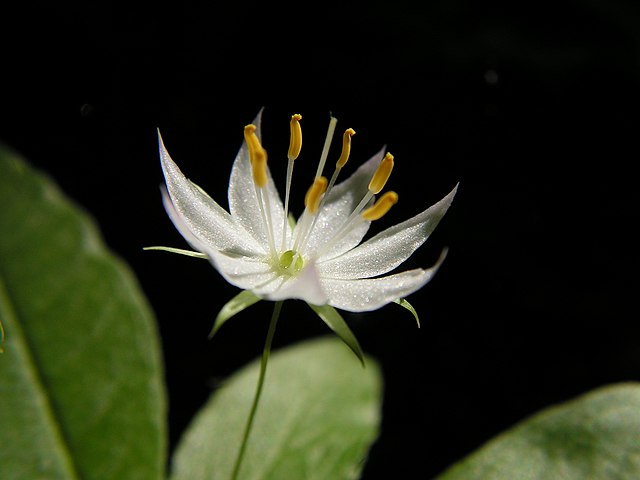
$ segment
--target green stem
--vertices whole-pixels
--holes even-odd
[[[283,301],[278,301],[275,304],[268,330],[263,351],[258,381],[256,390],[248,420],[246,424],[240,449],[236,458],[235,464],[231,478],[232,480],[236,480],[238,476],[248,442],[259,400],[261,395],[265,377],[266,369],[271,349],[272,342],[282,306]]]

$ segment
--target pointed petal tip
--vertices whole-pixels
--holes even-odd
[[[442,202],[446,202],[447,206],[448,207],[452,202],[454,198],[457,193],[460,183],[461,182],[457,182],[453,188],[441,201]]]
[[[257,113],[254,118],[252,122],[256,127],[256,133],[258,136],[258,138],[261,138],[261,125],[262,117],[265,107],[266,106],[262,106]]]
[[[427,270],[432,271],[431,276],[435,275],[437,271],[440,267],[448,255],[449,251],[449,246],[444,246],[439,256],[434,264],[430,267],[426,269],[422,269],[425,271]]]
[[[426,211],[437,212],[441,219],[444,216],[451,205],[457,193],[460,183],[461,182],[457,182],[451,191],[447,194],[440,200],[427,209]]]
[[[380,160],[382,160],[386,154],[388,145],[387,144],[383,144],[382,147],[371,157],[380,157]]]
[[[164,170],[164,166],[166,160],[171,160],[171,158],[164,144],[164,142],[159,129],[158,127],[157,131],[158,145],[160,156],[160,160]]]

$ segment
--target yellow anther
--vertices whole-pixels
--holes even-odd
[[[295,160],[299,155],[301,150],[302,142],[302,136],[301,127],[299,122],[303,117],[299,114],[294,114],[291,118],[290,125],[290,129],[291,133],[290,138],[290,145],[288,153],[288,158],[291,160]]]
[[[368,189],[372,194],[378,194],[384,187],[390,175],[394,165],[394,158],[391,153],[387,153],[379,165],[376,171],[369,184]]]
[[[322,196],[326,190],[327,186],[327,180],[324,176],[316,177],[312,185],[308,190],[305,196],[305,206],[308,211],[313,214],[317,212]]]
[[[261,148],[261,145],[255,133],[256,129],[256,126],[252,124],[249,124],[244,127],[244,137],[248,147],[251,161],[253,162],[254,153],[257,148]]]
[[[387,213],[393,205],[397,203],[398,199],[398,195],[394,191],[389,191],[384,194],[378,199],[374,205],[362,212],[362,217],[366,220],[374,221],[379,219]]]
[[[339,159],[336,164],[336,168],[342,168],[347,162],[349,158],[351,147],[351,137],[356,133],[351,127],[344,132],[343,139],[343,143],[341,155]]]
[[[249,151],[250,161],[252,168],[254,182],[260,187],[264,187],[267,183],[268,179],[267,172],[267,154],[265,150],[262,146],[255,132],[256,130],[256,125],[250,124],[244,127],[244,135]]]

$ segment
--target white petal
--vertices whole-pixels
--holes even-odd
[[[177,213],[166,190],[162,188],[163,203],[170,218],[178,230],[191,246],[197,250],[206,254],[214,268],[230,283],[242,289],[248,289],[271,282],[276,276],[264,256],[250,257],[241,255],[235,257],[222,253],[203,244],[193,235]]]
[[[316,269],[314,263],[308,263],[296,277],[292,277],[272,291],[262,290],[253,290],[257,295],[262,296],[270,300],[300,299],[314,305],[323,305],[327,303],[328,298],[322,286]]]
[[[263,256],[259,257],[233,256],[217,252],[209,255],[212,264],[225,279],[230,283],[240,288],[247,290],[252,290],[257,288],[261,288],[272,283],[278,276],[268,263],[267,258]]]
[[[167,191],[165,186],[161,186],[161,191],[163,204],[170,219],[178,231],[189,244],[191,247],[200,252],[204,252],[206,248],[195,236],[189,229],[188,227],[176,210]]]
[[[419,289],[429,282],[439,267],[444,258],[444,253],[435,265],[428,269],[416,269],[379,278],[352,280],[322,279],[322,284],[329,297],[329,304],[339,309],[355,312],[370,311],[381,307],[399,298],[405,297]]]
[[[395,268],[403,262],[419,247],[426,241],[448,209],[457,191],[457,186],[440,201],[421,213],[408,220],[391,227],[381,232],[364,243],[340,256],[327,261],[318,262],[318,267],[321,276],[342,279],[351,279],[368,278],[384,274]]]
[[[228,200],[233,221],[240,225],[252,238],[262,245],[268,246],[267,233],[267,228],[263,219],[257,196],[247,145],[244,140],[233,164],[229,185]],[[269,203],[268,207],[270,214],[269,220],[277,248],[281,242],[284,217],[284,210],[283,205],[268,168],[267,169],[268,183],[264,190],[266,193],[265,198]],[[256,133],[260,138],[261,111],[254,121],[256,127]],[[287,221],[287,234],[290,238],[291,231]]]
[[[200,251],[207,253],[221,250],[252,255],[262,251],[261,246],[251,238],[231,220],[231,216],[211,198],[187,179],[172,160],[167,151],[158,132],[159,146],[161,163],[173,211],[169,213],[172,220],[178,229],[189,243],[196,242]]]
[[[368,185],[385,153],[385,148],[382,149],[361,166],[348,178],[344,181],[335,185],[329,193],[311,234],[305,250],[311,254],[319,249],[334,236],[368,191]],[[353,225],[350,231],[323,254],[323,258],[330,258],[340,254],[356,246],[362,239],[368,230],[370,222],[366,221],[360,221]]]

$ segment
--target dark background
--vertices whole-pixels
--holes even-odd
[[[297,166],[293,208],[297,212],[324,140],[330,111],[339,119],[337,131],[356,129],[351,169],[386,144],[397,160],[390,187],[399,192],[400,202],[374,231],[416,214],[461,183],[455,202],[432,237],[408,262],[410,267],[431,265],[446,245],[450,255],[433,281],[409,299],[421,314],[423,326],[418,331],[409,313],[394,305],[363,315],[345,315],[367,353],[381,361],[386,385],[381,437],[372,450],[363,478],[430,478],[510,425],[540,409],[605,384],[640,378],[637,227],[640,218],[637,176],[640,93],[640,4],[631,1],[477,2],[469,0],[428,2],[398,0],[287,5],[268,2],[186,2],[166,7],[156,3],[120,5],[102,2],[32,4],[3,16],[0,106],[0,138],[58,181],[62,189],[95,217],[109,246],[132,266],[157,315],[165,357],[172,445],[219,381],[260,353],[270,312],[269,304],[258,304],[224,327],[213,342],[206,339],[217,310],[236,293],[205,261],[141,250],[150,245],[186,246],[162,210],[159,191],[161,180],[155,129],[160,126],[168,149],[185,173],[225,205],[229,169],[242,140],[242,128],[264,106],[264,141],[275,178],[284,180],[290,114],[303,114],[304,148]],[[327,333],[326,327],[299,302],[287,302],[275,341],[276,347]]]

